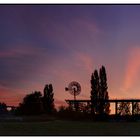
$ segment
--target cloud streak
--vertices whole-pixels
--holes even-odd
[[[100,41],[99,40],[99,37],[101,33],[101,31],[97,25],[96,25],[95,21],[83,18],[78,17],[70,20],[64,21],[66,22],[56,21],[55,23],[52,21],[48,22],[46,26],[45,24],[42,32],[46,31],[45,33],[49,39],[50,40],[54,43],[60,44],[58,45],[64,48],[71,49],[72,49],[76,51],[80,49],[82,50],[84,48],[85,50],[87,46],[87,49],[92,47],[95,46],[96,42]],[[46,29],[44,28],[48,26],[51,28],[47,28]]]
[[[140,58],[140,48],[138,47],[133,47],[129,50],[128,55],[128,61],[126,65],[126,72],[124,80],[124,89],[128,90],[128,89],[132,88],[138,79],[137,80],[140,70],[140,60],[139,62]]]

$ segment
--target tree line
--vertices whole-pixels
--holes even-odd
[[[23,98],[23,102],[19,104],[19,106],[16,110],[16,114],[24,115],[39,114],[46,113],[50,114],[54,112],[55,111],[54,98],[53,88],[52,84],[46,84],[43,91],[43,96],[40,91],[35,91],[30,94],[27,95]]]
[[[45,114],[49,114],[56,115],[62,117],[69,119],[73,118],[78,120],[87,118],[86,119],[101,118],[108,118],[109,115],[111,110],[110,109],[110,103],[104,101],[109,100],[108,88],[107,81],[107,75],[106,70],[104,66],[102,66],[99,70],[95,69],[93,73],[91,74],[90,85],[91,83],[90,100],[91,100],[90,104],[83,103],[69,104],[69,106],[68,107],[64,106],[60,106],[58,110],[56,110],[54,102],[54,98],[53,85],[51,84],[47,84],[44,86],[43,93],[39,91],[35,91],[31,93],[26,95],[23,99],[23,100],[16,109],[15,109],[11,112],[17,115],[30,115]],[[126,102],[120,102],[118,105],[117,110],[117,114],[121,116],[131,115],[131,107],[130,103]],[[135,108],[132,112],[136,115],[140,115],[140,104],[136,102],[137,103],[133,103],[133,107]],[[0,114],[6,113],[10,111],[7,110],[7,105],[4,103],[0,103]]]
[[[109,98],[108,92],[107,89],[108,89],[107,82],[107,77],[106,70],[104,66],[103,66],[98,70],[100,71],[96,70],[94,71],[91,76],[91,82],[90,80],[91,86],[91,95],[90,97],[91,101],[91,105],[89,106],[83,105],[85,104],[78,105],[82,107],[79,110],[82,112],[89,112],[94,115],[110,114],[110,104],[107,102],[103,102],[103,100],[108,100]],[[29,94],[24,97],[22,103],[20,103],[16,110],[16,114],[26,115],[35,114],[39,114],[44,113],[51,114],[56,111],[54,103],[54,95],[53,88],[52,84],[46,84],[43,90],[43,94],[39,91],[35,91]],[[66,107],[60,107],[60,112],[65,109],[65,110],[71,109],[72,111],[72,108],[70,106],[66,109]],[[2,110],[1,107],[2,107],[0,103],[0,110]],[[5,107],[4,104],[3,107]]]

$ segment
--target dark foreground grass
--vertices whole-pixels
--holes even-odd
[[[4,136],[13,135],[37,135],[41,135],[50,136],[48,135],[54,136],[67,135],[74,136],[78,135],[83,136],[81,135],[89,136],[87,135],[95,136],[93,135],[99,136],[112,135],[140,135],[140,122],[84,122],[74,121],[70,121],[54,120],[56,121],[40,122],[1,122],[0,125],[0,135],[6,135]]]

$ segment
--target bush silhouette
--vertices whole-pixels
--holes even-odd
[[[0,103],[0,114],[4,114],[8,112],[7,107],[8,106],[4,103]]]
[[[18,108],[17,109],[17,113],[20,114],[28,115],[35,114],[39,114],[43,113],[44,109],[43,111],[42,96],[40,91],[36,91],[32,93],[25,96],[23,100],[23,103],[20,103]]]

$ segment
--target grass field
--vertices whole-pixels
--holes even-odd
[[[66,135],[70,136],[69,135],[73,136],[78,135],[82,136],[83,135],[96,135],[100,136],[111,135],[140,135],[140,122],[84,122],[74,121],[70,121],[54,120],[56,121],[40,122],[1,122],[0,125],[0,135],[6,135],[4,136],[13,135],[49,135],[53,136]]]

